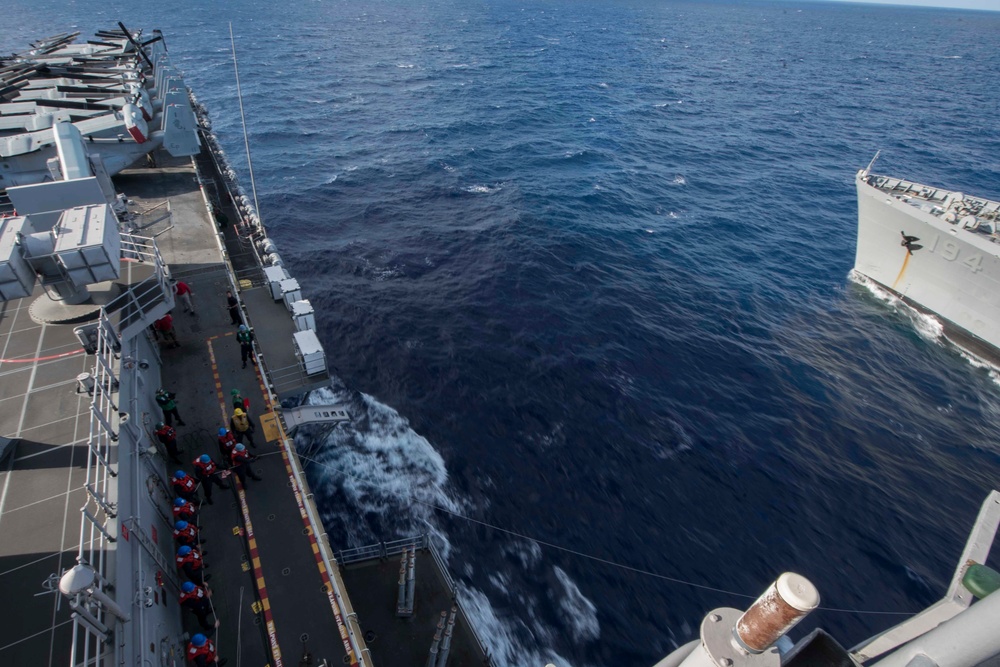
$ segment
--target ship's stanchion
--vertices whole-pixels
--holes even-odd
[[[399,572],[396,616],[401,617],[406,617],[412,615],[412,610],[406,606],[406,590],[407,552],[404,551],[401,556]]]
[[[407,548],[401,553],[396,615],[400,617],[410,617],[414,614],[415,580],[415,548]]]
[[[434,667],[438,664],[439,646],[442,640],[447,614],[446,612],[442,611],[440,617],[430,649],[426,667]]]
[[[780,655],[774,644],[819,604],[820,596],[813,584],[806,578],[794,573],[784,573],[744,612],[730,608],[718,608],[709,613],[701,624],[700,641],[692,642],[678,649],[658,663],[655,667],[780,667],[781,661]]]
[[[408,567],[406,593],[406,607],[411,615],[413,614],[415,607],[415,548],[404,553],[408,553]]]
[[[452,638],[458,610],[457,606],[453,606],[448,620],[438,656],[436,667],[446,667],[449,655]]]

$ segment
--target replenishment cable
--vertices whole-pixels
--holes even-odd
[[[755,600],[758,595],[750,595],[674,577],[639,568],[567,547],[531,536],[459,513],[420,499],[410,493],[410,499],[414,502],[424,505],[436,511],[522,539],[534,542],[545,547],[627,571],[685,586],[745,599]],[[863,610],[821,606],[816,609],[831,612],[864,615],[912,616],[914,612]],[[300,453],[299,458],[360,481],[370,483],[372,480],[355,475]]]

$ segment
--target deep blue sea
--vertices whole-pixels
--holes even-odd
[[[0,32],[0,52],[21,49],[31,39],[74,27],[88,33],[115,23],[163,29],[174,61],[212,115],[218,136],[248,187],[227,26],[235,28],[262,218],[312,304],[339,383],[325,397],[348,402],[356,419],[346,430],[302,434],[297,443],[310,458],[309,477],[334,544],[345,548],[430,530],[436,535],[500,666],[648,666],[696,634],[703,613],[716,606],[746,607],[746,598],[680,584],[574,554],[569,550],[660,575],[755,597],[781,571],[792,568],[815,581],[827,607],[912,613],[942,596],[981,500],[1000,483],[1000,387],[995,376],[941,341],[936,324],[850,280],[856,233],[854,173],[882,149],[876,171],[984,196],[1000,197],[1000,13],[803,2],[338,0],[133,3],[99,1],[7,0]],[[819,611],[805,625],[821,624],[848,646],[901,619],[893,616]],[[562,548],[523,539],[467,519],[492,524]]]

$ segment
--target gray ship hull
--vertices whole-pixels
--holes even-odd
[[[1000,357],[1000,248],[997,232],[997,203],[948,191],[872,174],[863,169],[856,176],[858,203],[858,235],[855,270],[922,310],[932,313],[942,320],[949,338],[978,356],[996,362]]]

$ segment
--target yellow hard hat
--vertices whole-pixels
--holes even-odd
[[[242,416],[244,413],[242,409],[238,408],[237,407],[234,411],[234,415],[237,416]]]

